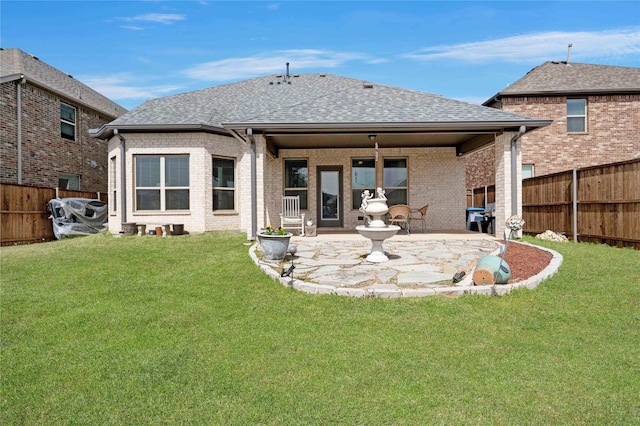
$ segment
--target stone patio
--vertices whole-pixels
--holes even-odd
[[[274,262],[261,259],[259,246],[255,243],[250,249],[250,254],[256,264],[269,275],[286,286],[313,294],[331,294],[358,297],[419,297],[433,295],[492,294],[505,294],[517,287],[533,288],[547,276],[512,284],[489,286],[475,286],[471,278],[473,270],[479,259],[490,254],[497,254],[500,246],[498,240],[491,235],[474,232],[457,233],[397,235],[385,241],[383,246],[389,258],[388,262],[372,263],[365,260],[371,248],[371,242],[358,234],[326,234],[315,237],[292,237],[290,244],[298,248],[293,261],[295,268],[291,276],[281,278],[281,272],[291,267],[291,255],[287,254],[283,262]],[[453,275],[461,271],[466,274],[460,283],[453,283]],[[550,274],[556,271],[559,264],[549,270]],[[554,252],[554,260],[559,255]]]

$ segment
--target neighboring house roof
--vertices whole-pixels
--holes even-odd
[[[546,62],[534,68],[523,77],[500,92],[484,103],[486,105],[499,98],[509,96],[542,95],[603,94],[617,94],[640,93],[640,68],[560,62]]]
[[[399,128],[425,128],[430,127],[448,129],[467,127],[479,128],[526,125],[535,128],[550,122],[532,119],[508,112],[445,98],[438,95],[365,82],[361,80],[328,74],[295,74],[291,75],[271,75],[148,101],[95,132],[100,137],[108,137],[116,129],[140,130],[219,129],[225,131],[250,127],[256,129],[270,129],[285,128],[290,129]]]
[[[24,79],[29,82],[49,90],[65,98],[86,106],[112,118],[118,117],[125,113],[126,109],[67,74],[41,61],[36,57],[16,48],[0,49],[0,83]]]

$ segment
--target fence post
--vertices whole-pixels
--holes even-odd
[[[573,170],[572,194],[573,202],[573,241],[577,243],[578,241],[578,230],[577,217],[578,211],[577,188],[577,170],[575,167]]]

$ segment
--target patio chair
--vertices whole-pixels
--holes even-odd
[[[421,221],[422,231],[425,232],[426,230],[426,215],[429,205],[424,205],[426,206],[423,206],[418,209],[412,209],[412,213],[413,217],[410,218],[412,219],[419,220]],[[417,216],[419,213],[419,217]]]
[[[392,224],[396,224],[402,227],[404,225],[407,235],[410,235],[410,216],[412,209],[407,205],[393,205],[388,208],[388,212],[390,216],[389,223]]]
[[[287,229],[300,230],[300,235],[304,237],[305,229],[305,214],[300,212],[300,201],[299,196],[283,196],[282,201],[282,211],[280,214],[282,228]]]

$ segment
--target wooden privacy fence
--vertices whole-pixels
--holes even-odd
[[[54,240],[53,228],[47,208],[48,201],[54,198],[68,198],[73,197],[99,199],[107,203],[107,193],[86,192],[11,184],[0,183],[0,245],[8,245],[21,244]]]
[[[528,234],[536,234],[549,230],[564,233],[575,241],[601,243],[621,247],[633,247],[640,250],[640,159],[583,168],[523,180],[523,218],[526,222],[523,231]]]

